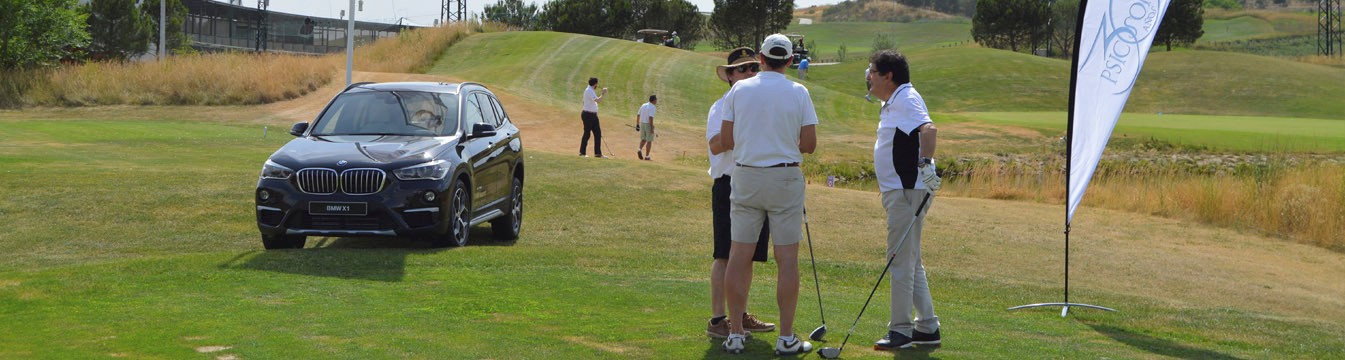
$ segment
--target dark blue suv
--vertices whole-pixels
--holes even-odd
[[[520,134],[493,92],[476,83],[355,83],[346,88],[329,103],[314,121],[295,124],[290,133],[297,137],[271,155],[262,168],[255,195],[257,221],[265,249],[303,248],[308,236],[349,237],[377,236],[428,239],[435,246],[465,246],[472,226],[488,221],[496,238],[514,240],[520,235],[523,210],[524,167]]]

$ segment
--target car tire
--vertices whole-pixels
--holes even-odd
[[[450,223],[446,232],[437,236],[432,240],[432,245],[436,247],[460,247],[465,246],[470,236],[471,206],[471,198],[468,193],[466,184],[461,180],[457,180],[450,189],[448,217],[444,219]]]
[[[523,189],[522,180],[518,178],[513,178],[512,183],[508,209],[504,216],[499,217],[491,222],[494,237],[499,240],[517,240],[521,231],[521,223],[523,215]]]
[[[306,240],[306,236],[300,235],[262,235],[262,240],[264,248],[268,250],[289,249],[301,249],[305,246]]]

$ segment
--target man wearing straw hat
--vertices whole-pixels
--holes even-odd
[[[725,277],[731,246],[730,192],[731,176],[734,171],[733,150],[723,148],[719,138],[723,116],[723,98],[721,97],[710,109],[707,119],[706,133],[710,164],[709,174],[714,181],[712,188],[713,245],[711,280],[712,316],[707,327],[707,335],[716,338],[726,338],[730,332],[730,322],[726,314]],[[716,66],[718,78],[731,86],[741,80],[753,77],[758,73],[760,64],[751,48],[741,47],[729,52],[727,65]],[[769,234],[767,223],[763,225],[751,260],[764,263],[768,258]],[[775,330],[775,324],[762,322],[750,313],[745,313],[743,327],[748,332],[768,332]]]

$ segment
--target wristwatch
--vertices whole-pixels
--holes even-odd
[[[918,167],[923,167],[927,165],[931,165],[935,162],[932,158],[928,157],[921,157],[918,162]]]

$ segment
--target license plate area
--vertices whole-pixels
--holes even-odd
[[[315,215],[335,215],[358,216],[367,215],[368,204],[363,202],[309,202],[309,213]]]

